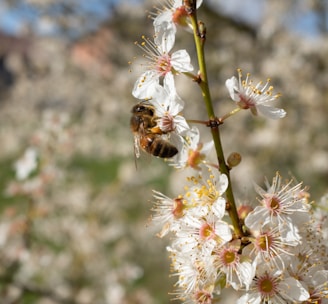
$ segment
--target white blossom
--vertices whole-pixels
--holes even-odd
[[[149,39],[143,37],[144,41],[140,44],[136,44],[142,48],[145,53],[143,58],[147,59],[147,63],[143,66],[147,69],[137,80],[132,91],[133,96],[139,99],[151,99],[157,88],[161,77],[165,78],[170,75],[186,72],[191,72],[193,68],[190,57],[186,50],[179,50],[171,53],[172,45],[171,46],[168,39],[163,39],[160,41],[156,38],[154,42]]]
[[[273,88],[270,84],[270,79],[267,80],[266,85],[260,82],[255,86],[250,78],[250,74],[247,74],[246,80],[242,80],[242,74],[240,69],[238,69],[238,73],[239,77],[238,79],[234,76],[226,81],[226,86],[233,101],[235,101],[241,109],[250,109],[253,114],[257,115],[258,112],[264,116],[268,118],[274,119],[283,118],[287,113],[282,109],[275,108],[269,105],[269,103],[277,99],[281,94],[277,94],[273,95]]]
[[[16,161],[15,165],[14,165],[16,173],[16,178],[19,180],[24,180],[37,168],[38,162],[37,163],[38,154],[37,150],[33,147],[30,147],[25,150],[24,154],[20,159]]]

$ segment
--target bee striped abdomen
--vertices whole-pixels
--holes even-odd
[[[151,146],[150,145],[151,152],[148,152],[155,156],[157,156],[163,158],[170,158],[176,155],[178,152],[177,148],[171,144],[167,141],[156,138],[153,142]]]
[[[162,138],[162,135],[167,134],[158,127],[155,114],[155,110],[153,106],[146,103],[139,103],[133,107],[132,112],[133,114],[130,120],[130,124],[131,130],[135,136],[135,153],[136,157],[139,157],[139,146],[145,151],[150,154],[158,157],[165,158],[170,158],[174,156],[178,153],[178,149],[168,141]]]

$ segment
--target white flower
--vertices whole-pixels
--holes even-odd
[[[273,95],[273,87],[269,85],[270,81],[269,78],[264,86],[262,82],[260,82],[254,87],[252,80],[249,79],[250,74],[247,74],[246,80],[242,80],[242,74],[240,69],[238,69],[239,80],[234,76],[226,81],[226,86],[233,101],[237,103],[240,108],[245,109],[250,109],[255,116],[259,112],[264,116],[273,119],[283,118],[287,113],[282,109],[277,108],[273,107],[268,104],[273,101],[280,97],[280,94]]]
[[[254,277],[255,273],[255,269],[256,263],[251,263],[249,259],[239,253],[240,247],[240,240],[236,240],[228,243],[224,246],[214,250],[214,258],[213,267],[219,272],[225,274],[226,282],[227,285],[231,285],[234,289],[239,290],[243,285],[247,290]]]
[[[287,228],[286,235],[290,241],[299,241],[300,238],[298,229],[304,224],[309,221],[309,210],[310,206],[303,195],[304,189],[301,188],[302,184],[300,183],[294,186],[291,186],[292,180],[286,184],[282,184],[280,175],[277,173],[273,180],[272,185],[270,185],[266,179],[266,183],[267,191],[256,185],[255,184],[255,189],[262,199],[260,201],[261,205],[254,208],[254,210],[249,213],[245,219],[245,225],[251,230],[260,230],[262,226],[269,224],[269,225],[273,226],[277,225],[282,230]]]
[[[223,196],[228,186],[228,179],[226,175],[220,173],[218,169],[213,170],[209,167],[205,167],[200,175],[189,177],[188,179],[192,184],[191,188],[186,187],[185,197],[189,199],[192,204],[197,205],[203,209],[205,213],[209,210],[215,214],[219,219],[222,219],[225,213],[226,202]]]
[[[157,9],[157,11],[154,15],[154,19],[153,23],[156,37],[160,40],[166,39],[169,44],[173,45],[175,41],[175,35],[177,30],[175,25],[179,25],[185,27],[190,26],[188,19],[188,14],[184,5],[184,0],[168,0],[166,2],[167,6],[163,5],[162,8]],[[198,8],[200,7],[203,1],[202,0],[198,0],[196,6]]]
[[[186,205],[183,198],[180,196],[174,199],[171,199],[163,194],[157,191],[153,191],[154,195],[152,196],[157,200],[152,210],[154,214],[152,218],[152,222],[156,225],[162,226],[162,230],[158,235],[159,237],[163,237],[170,231],[177,231],[179,225],[179,221],[185,214]]]
[[[168,75],[164,81],[164,86],[159,86],[157,92],[149,102],[155,107],[155,115],[157,118],[157,124],[163,133],[169,133],[173,131],[179,135],[184,133],[191,128],[188,125],[185,118],[180,114],[184,107],[184,101],[177,95],[174,84],[174,80],[172,75]]]
[[[191,255],[185,252],[183,247],[181,251],[172,247],[168,247],[167,250],[171,253],[172,265],[172,269],[176,271],[175,276],[178,276],[178,280],[175,286],[178,287],[174,293],[176,295],[176,299],[183,299],[185,303],[194,303],[196,294],[198,293],[200,288],[206,288],[210,295],[213,291],[216,275],[215,270],[211,265],[211,258],[201,260],[199,255]],[[185,302],[186,298],[190,298],[190,301]],[[195,248],[195,252],[197,252],[197,248]]]
[[[310,298],[307,303],[323,303],[327,304],[328,302],[328,270],[319,270],[314,273],[311,281],[310,290]]]
[[[14,165],[16,173],[16,178],[19,180],[25,180],[37,167],[37,160],[38,154],[37,150],[31,147],[30,147],[28,148],[27,148],[24,154]]]
[[[251,244],[247,245],[243,250],[243,254],[252,258],[258,262],[259,264],[264,263],[271,265],[278,269],[282,269],[286,266],[284,265],[289,263],[289,256],[293,255],[294,253],[293,249],[297,244],[286,241],[277,227],[272,227],[274,228],[259,231],[255,231],[250,239]]]
[[[264,263],[262,265],[258,265],[257,271],[249,290],[245,295],[238,299],[237,304],[259,304],[263,303],[272,304],[301,303],[309,298],[309,294],[305,287],[300,282],[294,278],[289,276],[288,273],[278,270],[273,269]]]
[[[190,61],[190,57],[186,50],[181,50],[170,53],[172,46],[169,42],[169,40],[163,38],[160,42],[158,38],[153,42],[149,39],[142,37],[144,41],[140,44],[137,44],[144,50],[145,54],[144,57],[149,61],[145,65],[146,71],[137,79],[132,92],[133,96],[139,99],[151,99],[159,84],[160,77],[165,77],[169,74],[174,74],[193,71],[193,67]]]
[[[188,223],[189,227],[194,227],[197,234],[197,237],[199,244],[202,244],[212,240],[217,244],[221,245],[231,240],[232,238],[232,234],[228,224],[226,222],[222,221],[213,214],[210,213],[204,217],[198,218],[194,217],[189,219]]]
[[[190,167],[197,170],[201,170],[200,164],[206,164],[206,159],[208,155],[212,150],[214,146],[213,140],[210,141],[204,144],[200,142],[200,136],[198,127],[193,126],[185,135],[185,142],[182,148],[178,154],[172,159],[170,164],[176,168],[181,168]]]

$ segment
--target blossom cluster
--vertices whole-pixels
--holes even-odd
[[[227,288],[243,293],[236,302],[240,304],[253,303],[328,303],[328,249],[318,216],[313,216],[313,205],[309,200],[309,195],[306,188],[292,180],[284,182],[278,172],[270,184],[267,180],[264,189],[255,184],[255,189],[258,195],[257,206],[242,204],[238,207],[238,214],[232,215],[235,202],[231,200],[230,170],[240,162],[224,165],[224,171],[220,162],[216,166],[209,158],[209,154],[214,148],[218,151],[218,144],[213,141],[202,143],[199,128],[189,125],[196,121],[186,120],[183,114],[185,104],[179,96],[175,84],[175,77],[183,74],[200,84],[203,80],[201,73],[192,74],[194,70],[190,56],[186,50],[173,51],[175,43],[175,36],[179,28],[183,28],[205,40],[206,30],[202,35],[195,12],[201,7],[202,1],[192,1],[172,0],[152,15],[155,34],[153,40],[143,37],[142,43],[135,43],[144,50],[147,62],[144,66],[145,70],[135,83],[132,93],[140,102],[152,106],[154,123],[150,128],[141,118],[138,137],[152,134],[175,145],[178,151],[176,155],[169,159],[169,164],[179,169],[190,167],[194,173],[187,178],[183,193],[171,198],[155,190],[152,223],[160,228],[159,237],[172,235],[172,241],[168,249],[172,262],[172,271],[178,279],[174,296],[185,303],[195,303],[204,304],[217,303],[223,289]],[[233,76],[225,82],[228,93],[238,107],[222,117],[203,122],[209,127],[217,128],[227,119],[241,110],[250,110],[253,115],[260,114],[266,118],[277,119],[286,117],[286,111],[271,105],[281,94],[274,94],[269,78],[266,83],[254,84],[248,73],[244,80],[242,73],[238,68],[238,78]]]
[[[6,190],[6,200],[2,200],[2,211],[0,215],[0,261],[1,303],[25,303],[31,299],[34,304],[49,303],[71,303],[82,304],[109,303],[114,304],[129,303],[129,297],[138,298],[140,302],[151,303],[151,295],[144,289],[138,289],[139,295],[134,290],[131,295],[125,290],[126,286],[131,286],[143,276],[143,269],[129,258],[128,254],[134,250],[131,231],[124,229],[126,218],[121,215],[122,199],[112,200],[108,205],[108,193],[117,198],[122,189],[109,190],[107,185],[103,188],[97,189],[97,196],[87,177],[80,173],[88,173],[79,163],[78,175],[73,163],[79,157],[77,145],[72,144],[78,142],[86,136],[82,130],[83,124],[74,123],[67,112],[45,110],[35,124],[35,128],[29,136],[12,168],[15,174],[8,182]]]
[[[10,196],[23,195],[32,198],[43,196],[46,190],[48,185],[60,175],[57,167],[53,165],[55,163],[53,158],[58,157],[60,158],[60,155],[68,155],[71,149],[71,133],[67,126],[68,125],[69,117],[64,114],[59,114],[49,111],[44,113],[42,120],[42,128],[35,132],[31,138],[28,146],[21,157],[15,162],[14,167],[16,175],[16,179],[10,183],[7,190],[7,194]]]
[[[244,235],[241,239],[236,237],[226,214],[226,200],[224,196],[228,182],[227,177],[210,168],[199,176],[187,178],[191,183],[184,193],[173,199],[155,191],[154,196],[156,200],[153,219],[154,224],[162,227],[160,238],[169,233],[174,235],[172,245],[168,248],[173,262],[173,271],[178,277],[176,297],[187,303],[213,303],[214,299],[220,295],[222,289],[230,287],[237,291],[243,291],[244,295],[240,297],[237,303],[316,303],[326,303],[328,296],[328,264],[327,247],[316,222],[309,212],[311,208],[307,193],[300,183],[293,185],[292,181],[283,183],[279,174],[274,177],[271,186],[267,181],[265,190],[256,185],[256,190],[260,197],[258,206],[253,209],[249,206],[241,206],[239,214],[242,220],[244,213]]]

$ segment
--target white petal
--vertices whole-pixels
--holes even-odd
[[[308,292],[299,281],[293,278],[289,277],[290,278],[286,278],[280,286],[284,291],[286,295],[290,298],[297,301],[306,301],[309,297],[310,296]]]
[[[161,53],[167,53],[173,48],[175,41],[176,28],[175,24],[171,21],[164,20],[166,19],[168,15],[166,14],[162,14],[165,15],[160,18],[154,20],[155,34],[154,42],[160,47]]]
[[[204,0],[197,0],[196,3],[196,8],[198,9],[201,5],[203,1]]]
[[[268,118],[275,119],[277,119],[282,118],[286,116],[286,112],[282,109],[273,107],[272,106],[262,105],[256,105],[256,107],[259,113]]]
[[[264,207],[260,206],[256,206],[254,210],[249,213],[245,219],[245,225],[251,230],[260,230],[261,228],[270,218],[268,211]]]
[[[254,293],[250,294],[246,294],[239,298],[237,302],[237,304],[251,304],[249,303],[256,304],[260,304],[261,302],[261,298],[259,293]]]
[[[200,152],[203,154],[208,155],[212,150],[214,146],[214,141],[212,140],[204,144]]]
[[[216,202],[212,205],[212,210],[215,215],[220,219],[222,219],[225,214],[226,206],[226,202],[224,198],[223,197],[219,197]]]
[[[240,264],[239,268],[240,274],[242,278],[242,281],[246,288],[248,290],[251,283],[255,275],[256,269],[251,263],[247,262],[244,262]]]
[[[163,86],[167,93],[167,96],[169,96],[168,100],[169,99],[175,99],[177,95],[175,85],[174,77],[172,73],[167,73],[165,76],[163,83]]]
[[[168,10],[165,10],[156,17],[153,22],[153,25],[155,29],[155,33],[156,32],[159,30],[164,29],[168,27],[168,23],[173,23],[172,20],[172,11]]]
[[[224,241],[227,242],[231,240],[232,238],[232,234],[228,224],[224,222],[216,222],[215,226],[215,230],[216,234]]]
[[[176,71],[181,72],[189,72],[193,70],[193,66],[191,64],[191,60],[189,55],[187,51],[185,50],[181,50],[174,52],[171,56],[171,61],[172,65]]]
[[[132,95],[136,98],[141,99],[151,99],[155,93],[157,88],[159,85],[159,78],[157,74],[153,71],[146,71],[139,77],[135,83],[134,87],[132,91]]]
[[[187,132],[190,128],[186,120],[183,116],[177,115],[174,119],[174,121],[176,129],[175,129],[177,133],[182,135],[183,134]]]
[[[238,81],[236,77],[235,76],[231,77],[231,78],[226,80],[225,84],[229,92],[230,96],[235,102],[239,102],[240,100],[239,94]]]
[[[188,136],[189,138],[190,143],[189,145],[190,149],[195,150],[197,147],[199,142],[200,136],[199,129],[195,126],[193,126],[188,132],[189,133],[185,134],[187,138]]]

